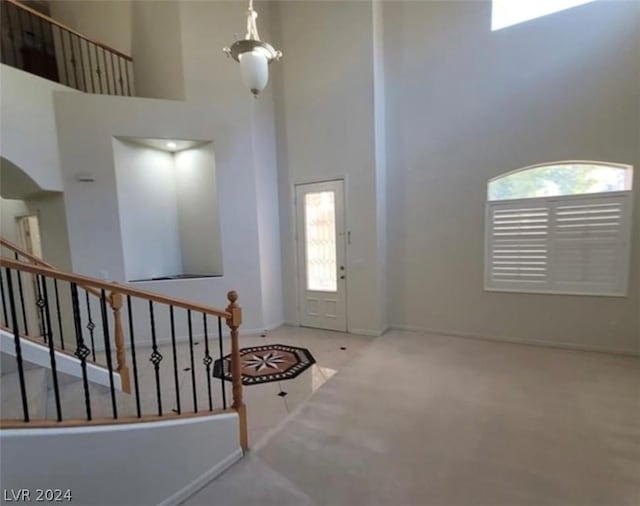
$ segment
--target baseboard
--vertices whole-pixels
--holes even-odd
[[[374,337],[378,337],[382,335],[389,330],[389,327],[385,327],[384,329],[378,331],[367,329],[360,329],[354,328],[348,329],[347,333]],[[285,321],[281,324],[284,325],[294,327],[300,327],[300,324],[298,322],[290,321]]]
[[[254,329],[246,329],[240,328],[240,338],[243,335],[258,335],[278,328],[287,324],[283,321],[279,321],[279,322],[265,326],[264,328]]]
[[[605,353],[628,356],[640,357],[640,351],[636,350],[629,350],[587,345],[580,345],[572,343],[543,341],[539,340],[516,338],[505,336],[490,336],[450,330],[427,328],[397,324],[391,324],[389,329],[428,333],[447,336],[476,339],[501,342],[556,348],[569,350],[593,352]]]
[[[378,337],[384,334],[388,329],[386,326],[384,329],[378,331],[365,329],[353,329],[353,328],[348,330],[348,333],[352,334],[361,335],[365,336]]]
[[[243,456],[242,450],[238,448],[230,455],[222,461],[187,485],[157,505],[160,506],[170,506],[177,505],[184,501],[226,470]]]

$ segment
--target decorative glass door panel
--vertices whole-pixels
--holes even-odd
[[[325,191],[305,194],[305,238],[307,289],[313,291],[337,292],[336,234],[335,195],[334,191]]]

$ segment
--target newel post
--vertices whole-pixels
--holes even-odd
[[[244,452],[248,450],[248,434],[246,406],[243,400],[243,393],[239,339],[239,334],[238,329],[242,322],[242,311],[240,307],[236,302],[238,298],[238,294],[234,291],[230,291],[227,295],[229,302],[226,312],[231,315],[226,321],[230,330],[231,342],[231,365],[232,385],[233,401],[232,408],[238,411],[240,427],[240,444]]]
[[[126,357],[125,342],[121,319],[121,311],[123,300],[122,294],[112,290],[109,296],[109,302],[113,313],[117,368],[118,373],[120,374],[122,390],[127,393],[131,393],[130,375],[128,367],[126,363]]]

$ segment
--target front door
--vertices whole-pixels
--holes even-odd
[[[297,241],[300,325],[305,326],[346,332],[346,286],[345,253],[344,198],[343,180],[300,185],[296,187]]]

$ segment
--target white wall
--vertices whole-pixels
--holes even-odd
[[[38,215],[40,228],[40,239],[42,247],[43,259],[61,269],[68,269],[70,265],[70,256],[67,229],[65,219],[63,194],[59,193],[49,192],[35,195],[26,200],[0,199],[0,214],[1,224],[0,235],[16,244],[20,244],[17,234],[16,217],[32,214]]]
[[[285,317],[288,322],[297,323],[297,277],[293,191],[293,184],[346,178],[346,222],[352,241],[347,247],[347,296],[348,328],[351,332],[377,334],[386,328],[381,309],[385,304],[382,285],[378,282],[386,261],[378,246],[378,204],[374,123],[373,13],[371,2],[325,2],[319,1],[274,3],[272,15],[276,42],[285,50],[285,57],[281,64],[273,65],[278,139],[279,185],[284,283]]]
[[[64,172],[65,197],[73,271],[98,277],[106,273],[108,278],[118,281],[125,281],[121,222],[131,218],[121,214],[118,203],[112,136],[169,139],[213,139],[220,204],[220,215],[224,276],[220,278],[139,283],[135,286],[219,307],[227,306],[226,291],[233,289],[238,290],[245,317],[243,330],[259,330],[266,327],[262,307],[257,215],[254,185],[253,155],[245,146],[242,126],[237,123],[234,112],[224,105],[217,106],[205,103],[185,103],[148,99],[138,99],[67,93],[60,93],[54,96]],[[95,175],[95,183],[82,183],[75,180],[76,173],[87,171]],[[271,293],[270,297],[280,297],[280,293]]]
[[[179,100],[185,98],[185,91],[182,50],[182,39],[183,35],[181,31],[179,2],[174,0],[150,1],[132,1],[132,12],[131,55],[134,61],[133,73],[135,77],[136,91],[137,96],[156,98],[162,98]],[[207,60],[202,60],[200,65],[207,66]]]
[[[182,272],[186,274],[213,275],[223,274],[222,247],[220,233],[220,224],[219,201],[216,178],[214,146],[210,143],[199,147],[181,151],[173,154],[177,201],[179,232],[182,260]]]
[[[33,196],[25,201],[19,200],[0,199],[0,236],[20,246],[17,227],[16,218],[30,214],[38,216],[43,260],[63,270],[70,270],[71,264],[63,195],[56,192],[46,192]],[[23,279],[24,299],[26,303],[28,328],[30,335],[37,335],[38,324],[35,291],[31,276],[24,274]],[[70,297],[65,282],[60,287],[58,300],[61,308],[62,320],[61,324],[68,343],[74,339]],[[59,328],[55,310],[53,314],[54,325],[53,332],[55,342],[59,341]],[[13,252],[6,250],[2,254],[13,259]],[[3,275],[2,282],[7,289],[6,282]],[[53,300],[53,292],[49,294]]]
[[[56,0],[48,2],[51,17],[91,38],[126,54],[131,54],[132,14],[132,4],[138,3],[127,0],[114,1],[110,0]]]
[[[253,201],[255,214],[249,222],[244,220],[237,225],[247,234],[254,235],[258,238],[253,252],[245,251],[242,255],[257,255],[261,283],[259,296],[264,317],[264,328],[273,328],[283,323],[283,306],[280,247],[279,196],[278,187],[274,183],[280,161],[277,157],[275,141],[274,100],[275,80],[271,81],[256,101],[242,83],[238,64],[223,53],[222,48],[228,46],[244,34],[246,26],[246,4],[240,1],[222,2],[207,2],[188,1],[179,3],[181,24],[185,95],[187,101],[204,101],[217,104],[220,116],[234,132],[229,138],[234,150],[242,150],[252,159],[247,162],[252,174],[237,183],[242,183],[235,191]],[[261,39],[275,42],[275,33],[271,26],[273,21],[268,2],[257,1],[254,5],[259,14],[258,23]],[[270,67],[272,72],[281,64],[275,63]],[[238,201],[231,205],[237,210],[241,205]],[[220,154],[216,148],[216,161],[220,163]],[[222,199],[224,189],[220,188],[219,193]],[[227,254],[225,249],[224,258],[226,264]]]
[[[183,273],[183,266],[178,219],[178,199],[176,185],[176,174],[172,153],[113,138],[113,146],[117,185],[117,194],[125,269],[125,280],[147,279]]]
[[[35,489],[71,489],[73,504],[131,504],[140,505],[177,504],[239,459],[241,455],[238,441],[238,416],[234,413],[221,415],[169,421],[73,428],[63,428],[4,430],[0,433],[1,455],[0,478],[5,489],[28,489],[33,493],[31,500],[35,502]]]
[[[16,217],[29,214],[29,210],[25,202],[21,200],[5,199],[0,197],[0,236],[16,244],[18,243],[18,235]]]
[[[640,175],[640,4],[636,2],[596,2],[495,32],[490,31],[490,2],[390,2],[384,6],[387,100],[389,239],[389,307],[391,323],[403,327],[430,329],[452,333],[630,352],[640,352],[640,332],[638,328],[640,236],[640,189],[636,183],[635,225],[629,295],[621,298],[483,292],[484,209],[487,179],[517,168],[548,161],[572,159],[609,161],[633,164]]]
[[[66,87],[0,63],[2,82],[0,89],[0,101],[2,105],[2,113],[0,117],[0,155],[14,164],[27,173],[42,190],[61,191],[63,187],[60,167],[56,123],[53,107],[52,91],[72,90]]]

